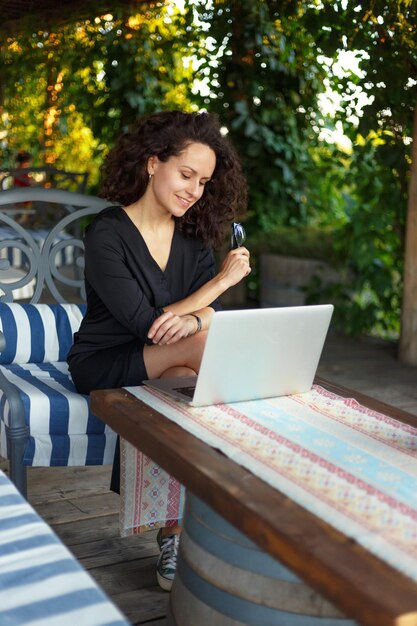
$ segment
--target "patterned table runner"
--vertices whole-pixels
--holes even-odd
[[[316,385],[309,393],[256,401],[196,408],[171,399],[162,393],[145,387],[131,387],[128,391],[206,443],[220,449],[224,454],[348,536],[353,538],[371,552],[417,581],[417,429],[361,405],[353,399],[340,397]],[[181,513],[183,493],[176,482],[146,457],[128,445],[124,457],[124,477],[128,475],[130,510],[124,508],[121,519],[125,535],[134,532],[133,526],[158,520],[158,507],[165,507],[165,518],[175,520]],[[133,510],[141,505],[144,515],[134,518]],[[140,503],[137,496],[141,493],[144,501]],[[145,489],[138,489],[141,481]]]

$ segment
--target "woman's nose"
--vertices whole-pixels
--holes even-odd
[[[198,196],[200,191],[200,188],[199,181],[195,179],[190,179],[187,183],[187,192],[194,197]]]

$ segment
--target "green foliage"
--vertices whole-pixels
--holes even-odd
[[[401,161],[398,157],[395,162],[396,167],[389,168],[384,163],[379,166],[376,155],[382,146],[388,147],[393,137],[385,137],[387,143],[380,144],[370,141],[355,147],[351,161],[349,176],[355,183],[352,187],[354,194],[349,208],[346,212],[347,221],[342,229],[338,231],[337,245],[346,251],[351,277],[349,286],[337,286],[328,290],[325,295],[332,298],[337,305],[339,315],[337,319],[344,330],[353,333],[364,332],[377,334],[381,336],[396,336],[399,330],[401,303],[404,246],[403,242],[405,221],[406,193],[402,186],[402,181],[398,174]]]
[[[59,167],[90,172],[90,191],[94,191],[103,157],[116,138],[138,115],[164,108],[191,108],[188,82],[191,78],[193,68],[183,65],[183,57],[187,53],[188,29],[193,18],[191,8],[180,12],[171,5],[153,5],[139,4],[136,13],[123,6],[115,9],[111,15],[93,15],[82,21],[66,23],[48,31],[43,29],[33,32],[30,24],[18,36],[8,38],[0,48],[0,64],[3,69],[3,88],[0,108],[3,124],[1,131],[0,157],[5,165],[10,165],[18,149],[22,147],[30,150],[35,156],[35,164],[52,163]]]
[[[329,2],[298,0],[224,0],[214,3],[189,0],[182,11],[172,3],[137,4],[134,11],[124,2],[105,16],[85,8],[83,18],[53,28],[34,28],[29,18],[18,36],[5,38],[0,47],[2,86],[0,94],[0,158],[9,166],[17,149],[24,147],[35,153],[35,164],[52,163],[61,168],[90,171],[90,190],[94,194],[103,157],[116,138],[138,115],[166,108],[196,109],[200,107],[217,112],[242,158],[249,184],[248,242],[256,249],[301,250],[301,254],[338,262],[350,276],[349,284],[337,285],[324,293],[319,285],[311,285],[310,299],[329,298],[336,303],[335,318],[346,332],[398,333],[401,305],[405,218],[413,117],[417,99],[417,3],[405,0],[359,3],[336,0]],[[319,105],[319,96],[330,87],[339,99],[333,114],[325,115]],[[360,61],[358,73],[337,63],[340,51],[354,51]],[[326,140],[338,127],[351,142],[351,149]],[[360,112],[360,101],[365,95],[369,99]]]
[[[417,100],[417,5],[413,2],[391,2],[367,2],[362,5],[341,2],[325,3],[321,11],[310,12],[306,26],[317,31],[317,46],[332,59],[337,50],[359,50],[361,74],[353,75],[351,71],[334,71],[334,63],[330,65],[329,79],[331,87],[341,95],[341,104],[335,115],[335,120],[343,124],[344,132],[351,138],[353,146],[351,155],[347,163],[345,185],[349,192],[349,203],[345,205],[346,226],[341,232],[344,246],[349,250],[349,266],[353,273],[349,290],[344,287],[336,288],[329,294],[337,303],[336,313],[344,330],[351,332],[370,332],[385,336],[397,336],[399,331],[402,293],[402,283],[408,179],[410,167],[410,139],[413,129],[413,118]],[[357,125],[347,123],[348,116],[355,112],[359,97],[368,96],[368,102]]]
[[[342,259],[351,278],[349,284],[336,286],[323,295],[336,301],[339,324],[348,332],[374,332],[391,335],[399,331],[406,198],[412,116],[416,102],[416,56],[416,5],[391,2],[358,4],[336,1],[331,3],[247,1],[223,3],[220,9],[206,12],[212,45],[219,57],[215,71],[209,71],[209,60],[200,64],[200,72],[207,74],[210,93],[202,103],[221,115],[244,162],[250,185],[249,240],[267,249],[305,248],[305,257],[309,251],[302,226],[331,228],[333,254],[328,253],[323,234],[323,256],[315,247],[314,256]],[[321,113],[317,98],[328,84],[340,98],[332,119]],[[338,125],[353,144],[350,151],[322,141],[321,132],[326,128],[331,132]],[[362,73],[347,68],[337,71],[336,62],[339,52],[344,50],[356,51]],[[363,95],[369,96],[357,125],[355,117]],[[277,225],[292,227],[291,235],[284,241]],[[312,288],[311,297],[320,298],[319,289]]]
[[[238,3],[230,1],[203,13],[210,26],[208,33],[213,51],[211,55],[217,57],[215,70],[211,69],[212,60],[207,56],[198,67],[201,79],[208,78],[209,94],[202,100],[202,104],[220,115],[228,129],[232,140],[242,158],[249,183],[251,219],[248,224],[248,229],[267,231],[274,225],[307,223],[312,217],[306,198],[306,177],[314,165],[308,148],[310,128],[305,112],[313,107],[316,95],[322,88],[323,71],[316,59],[313,35],[299,28],[299,20],[305,10],[301,2],[272,2],[245,0]]]

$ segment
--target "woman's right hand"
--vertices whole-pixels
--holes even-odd
[[[226,288],[232,287],[238,283],[251,272],[250,261],[250,253],[245,247],[241,246],[233,250],[229,251],[222,264],[218,275],[226,284]]]
[[[181,339],[189,336],[195,334],[197,330],[195,317],[190,315],[179,316],[170,311],[166,311],[154,321],[148,332],[148,339],[152,340],[153,344],[164,345],[169,345],[177,342]]]

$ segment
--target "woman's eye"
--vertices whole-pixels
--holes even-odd
[[[190,178],[190,176],[183,173],[182,172],[182,177],[187,180],[191,179]]]

